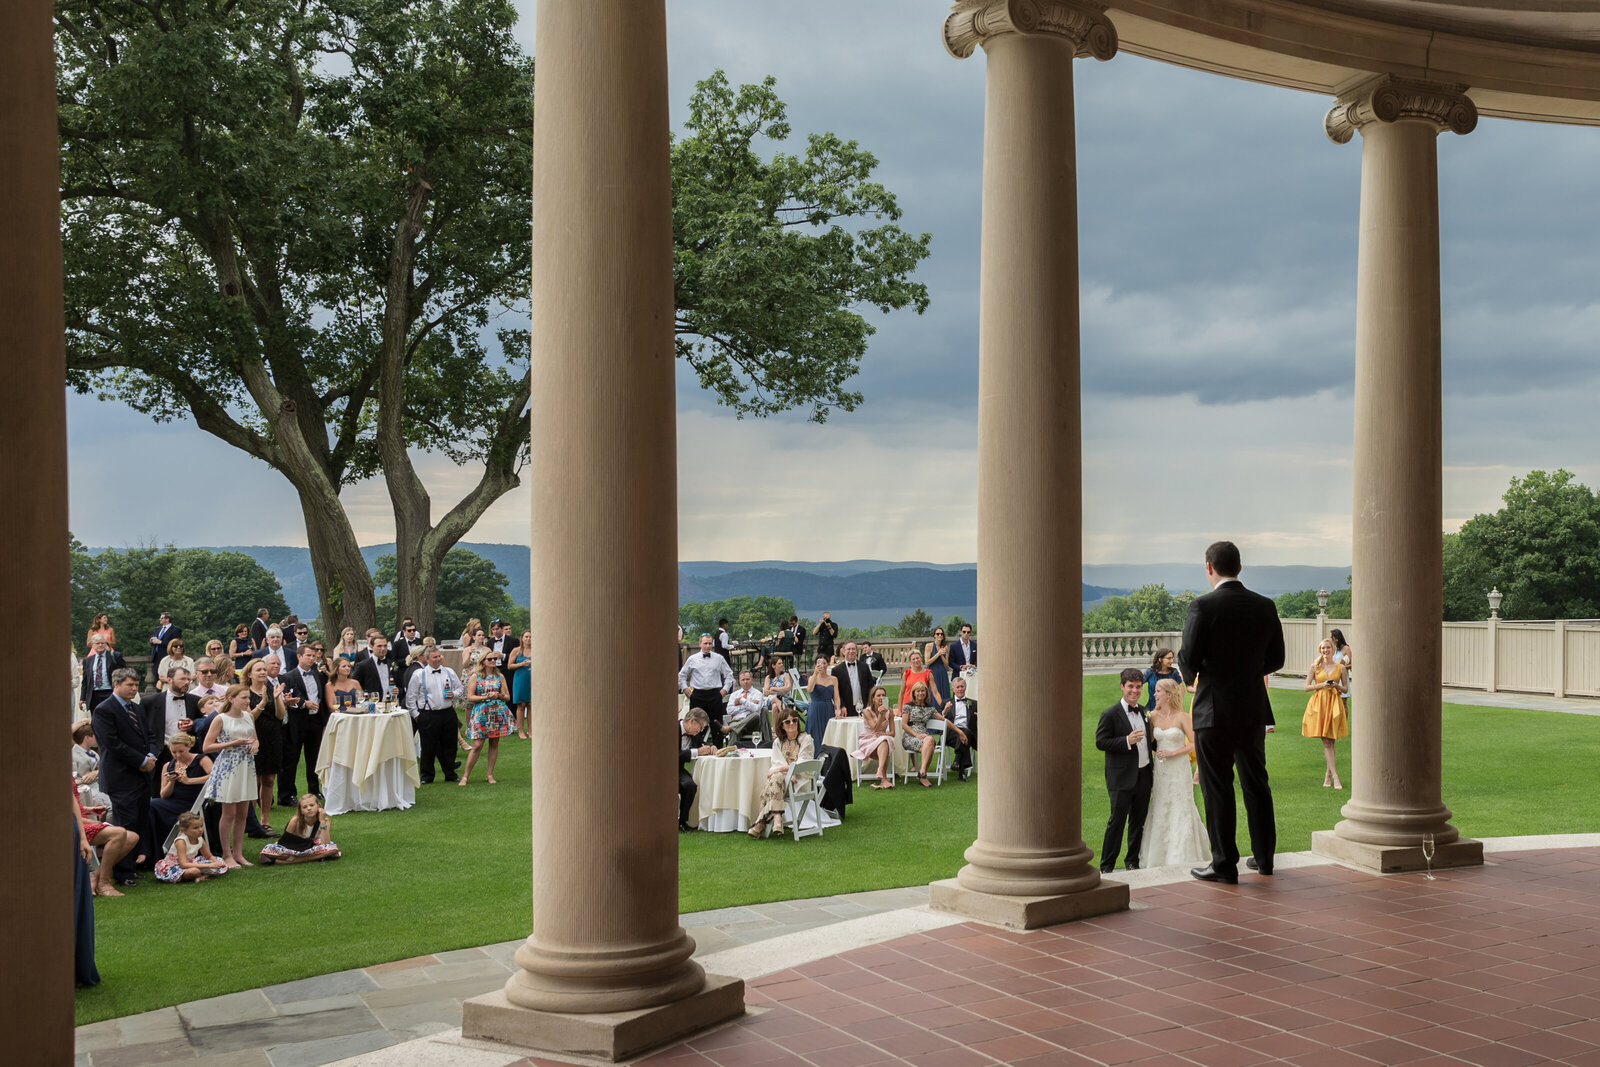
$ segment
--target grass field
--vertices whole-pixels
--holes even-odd
[[[435,785],[420,788],[418,805],[409,811],[350,814],[335,819],[335,837],[346,857],[334,863],[246,870],[203,885],[161,886],[148,877],[123,898],[96,901],[99,986],[77,993],[78,1024],[220,994],[421,954],[521,938],[530,928],[529,746],[512,740],[504,746],[496,787]],[[859,789],[844,826],[819,837],[752,842],[743,835],[696,834],[675,838],[680,847],[680,910],[686,913],[728,906],[924,883],[954,874],[976,832],[976,785],[950,781],[938,788],[902,787],[886,794]],[[1444,798],[1463,834],[1480,836],[1593,831],[1600,827],[1600,799],[1593,788],[1593,753],[1600,749],[1600,717],[1444,705]],[[1348,794],[1322,788],[1321,744],[1297,734],[1304,698],[1296,691],[1271,691],[1281,730],[1267,739],[1281,852],[1309,849],[1311,831],[1332,827]],[[1091,848],[1097,848],[1108,806],[1092,731],[1100,711],[1117,699],[1114,677],[1085,678],[1083,828]],[[1340,769],[1349,784],[1349,744],[1340,742]],[[1360,729],[1359,698],[1352,717]]]

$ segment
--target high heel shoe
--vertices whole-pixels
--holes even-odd
[[[762,815],[756,823],[752,824],[747,832],[751,839],[760,839],[766,837],[771,830],[772,812],[767,812]]]

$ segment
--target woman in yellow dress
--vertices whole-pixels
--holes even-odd
[[[1304,689],[1312,693],[1303,716],[1302,733],[1304,737],[1316,737],[1322,740],[1326,765],[1324,787],[1342,788],[1335,764],[1336,739],[1347,737],[1349,732],[1343,698],[1347,685],[1344,664],[1336,662],[1334,642],[1325,638],[1319,647],[1319,656],[1307,672]]]

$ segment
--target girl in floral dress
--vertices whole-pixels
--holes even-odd
[[[170,851],[155,865],[154,874],[159,881],[170,884],[185,881],[203,881],[212,876],[226,873],[227,865],[213,855],[204,838],[204,820],[198,813],[187,811],[179,815],[177,821],[178,832],[172,843]]]
[[[307,793],[298,798],[296,815],[291,818],[279,839],[264,846],[258,858],[261,863],[271,865],[276,864],[299,863],[340,858],[341,852],[331,840],[331,818],[327,816],[315,794]]]
[[[499,739],[512,733],[512,716],[506,701],[508,690],[504,676],[500,673],[501,653],[491,649],[479,658],[463,680],[464,693],[471,703],[466,734],[472,745],[458,784],[465,786],[481,751],[487,741],[486,782],[497,785],[494,775]]]

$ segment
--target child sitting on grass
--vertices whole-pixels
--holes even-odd
[[[198,813],[187,811],[179,815],[176,822],[179,832],[173,841],[171,849],[156,865],[153,873],[159,881],[167,883],[186,881],[202,882],[213,875],[220,875],[226,872],[226,864],[214,856],[204,838],[204,820]]]
[[[258,857],[259,862],[265,864],[280,864],[309,862],[340,858],[341,852],[331,841],[331,819],[325,813],[316,795],[308,792],[299,798],[297,812],[290,820],[278,840],[264,846]]]

